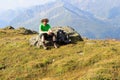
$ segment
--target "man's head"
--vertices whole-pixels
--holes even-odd
[[[45,25],[49,22],[49,19],[45,18],[46,19],[42,19],[41,22],[42,23]]]

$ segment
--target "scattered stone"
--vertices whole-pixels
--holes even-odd
[[[78,51],[77,54],[82,55],[84,55],[84,52],[82,51]]]

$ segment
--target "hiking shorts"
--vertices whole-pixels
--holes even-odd
[[[41,34],[40,35],[40,39],[43,35],[45,39],[46,40],[54,38],[52,37],[56,35],[53,33],[51,33],[51,35],[46,34],[48,33],[43,33]]]

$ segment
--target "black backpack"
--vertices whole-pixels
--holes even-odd
[[[71,40],[68,34],[62,30],[58,30],[57,33],[57,40],[58,44],[67,44],[71,42]]]

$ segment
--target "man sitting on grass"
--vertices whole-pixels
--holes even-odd
[[[49,21],[47,18],[46,19],[42,19],[41,22],[40,26],[39,27],[40,38],[41,38],[43,45],[43,47],[45,50],[48,49],[45,43],[46,40],[48,40],[48,38],[52,38],[52,42],[53,42],[55,48],[59,48],[58,47],[56,43],[56,37],[54,33],[52,32],[51,27],[48,23]]]

